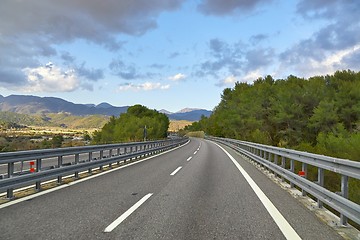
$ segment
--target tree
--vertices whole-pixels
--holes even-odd
[[[144,129],[146,125],[147,139],[161,139],[167,137],[167,132],[169,125],[169,120],[167,116],[155,110],[151,110],[141,105],[135,105],[128,108],[127,112],[122,114],[118,118],[114,117],[111,117],[109,122],[105,124],[101,131],[94,132],[93,142],[96,143],[128,142],[131,141],[140,141],[144,139]]]
[[[51,141],[52,145],[53,148],[57,148],[61,147],[64,140],[63,136],[61,135],[57,135],[53,136],[53,137]]]
[[[253,84],[245,83],[236,83],[234,88],[227,88],[223,90],[220,103],[215,107],[212,115],[192,124],[186,130],[197,131],[205,131],[208,135],[233,138],[285,147],[309,146],[316,147],[320,134],[335,133],[340,125],[351,135],[355,134],[360,131],[360,72],[348,71],[337,71],[333,75],[315,76],[308,79],[299,78],[291,75],[285,79],[274,80],[271,76],[256,79]]]

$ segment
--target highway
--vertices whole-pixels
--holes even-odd
[[[152,158],[139,161],[87,180],[61,186],[58,190],[8,206],[0,205],[0,239],[154,239],[328,239],[342,239],[336,232],[321,221],[288,193],[270,180],[262,173],[236,153],[227,147],[222,148],[208,140],[192,139],[186,145]]]

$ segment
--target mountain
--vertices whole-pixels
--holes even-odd
[[[182,112],[180,111],[176,113],[170,114],[168,116],[170,119],[175,120],[181,120],[196,121],[200,120],[202,115],[209,117],[212,113],[213,112],[208,110],[202,109],[198,109],[194,110],[184,111]]]
[[[105,102],[101,103],[97,105],[93,104],[76,104],[59,98],[51,97],[42,97],[27,95],[12,95],[4,97],[0,94],[0,112],[11,112],[21,114],[39,115],[53,113],[64,113],[76,116],[98,115],[113,116],[118,116],[122,113],[126,112],[129,106],[117,107]],[[196,121],[200,120],[202,115],[209,117],[212,112],[204,109],[192,108],[186,108],[174,113],[170,112],[164,109],[158,111],[165,114],[172,120],[179,120]]]
[[[167,115],[173,114],[173,113],[164,109],[159,110],[160,113],[163,113]]]
[[[122,113],[126,112],[128,106],[119,107],[115,107],[107,103],[102,103],[96,106],[92,104],[75,104],[71,102],[66,101],[60,98],[50,97],[42,97],[23,95],[11,95],[6,97],[0,97],[0,111],[6,111],[18,113],[23,114],[34,114],[57,113],[63,112],[78,116],[91,115],[95,115],[97,114],[111,116],[118,116]]]
[[[198,110],[202,110],[204,109],[194,108],[185,108],[175,113],[185,113],[194,111]]]
[[[108,103],[104,102],[102,103],[101,103],[95,106],[96,108],[103,109],[107,109],[115,107],[113,106]]]

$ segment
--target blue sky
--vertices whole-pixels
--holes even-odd
[[[260,77],[271,75],[275,78],[285,78],[290,74],[305,78],[316,75],[331,74],[337,70],[347,69],[360,71],[360,5],[357,0],[299,0],[295,1],[275,0],[142,0],[65,0],[61,1],[39,0],[1,0],[0,5],[0,95],[21,94],[60,97],[76,103],[95,103],[107,102],[116,106],[141,104],[153,109],[165,109],[174,112],[186,107],[202,108],[211,110],[219,103],[223,89],[234,86],[235,82],[252,82]]]

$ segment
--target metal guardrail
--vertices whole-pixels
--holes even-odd
[[[103,166],[107,165],[111,168],[113,162],[118,164],[122,161],[126,162],[126,160],[154,154],[183,144],[189,139],[183,138],[164,140],[157,141],[139,142],[119,144],[100,145],[40,150],[35,150],[14,152],[0,153],[0,165],[7,165],[7,171],[0,180],[0,192],[6,191],[9,199],[14,197],[13,193],[14,189],[35,184],[36,191],[41,189],[41,182],[55,178],[60,185],[63,176],[74,174],[74,178],[79,178],[79,172],[87,170],[90,174],[93,169],[98,167],[102,170]],[[25,171],[22,168],[24,162],[30,164],[30,169]],[[43,164],[51,161],[57,164],[47,167],[42,167]],[[21,164],[21,171],[14,171],[15,164]],[[97,154],[99,157],[92,157]],[[66,157],[66,163],[63,161]],[[80,159],[85,156],[85,159]]]
[[[206,138],[226,145],[264,166],[278,175],[290,182],[291,187],[297,186],[302,189],[302,195],[304,196],[308,193],[318,199],[318,207],[322,208],[324,203],[340,213],[340,223],[346,226],[348,218],[360,225],[360,205],[348,199],[348,187],[349,177],[357,179],[360,179],[360,162],[336,158],[315,154],[288,149],[248,142],[237,140],[224,138],[210,137]],[[324,188],[324,170],[331,171],[341,175],[341,193],[336,193]],[[308,165],[317,167],[318,173],[316,183],[307,179],[307,171]],[[297,175],[295,172],[295,161],[302,163],[302,169]],[[290,161],[290,169],[286,169],[286,161]],[[281,162],[278,161],[281,157]]]

